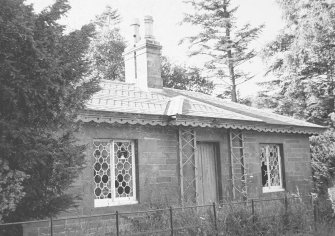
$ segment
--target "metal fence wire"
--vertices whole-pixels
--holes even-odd
[[[36,235],[51,236],[66,235],[73,236],[100,235],[105,236],[138,235],[250,235],[282,235],[278,232],[285,233],[289,232],[302,233],[305,235],[311,235],[321,229],[325,231],[325,222],[324,217],[320,217],[320,209],[311,196],[288,197],[286,196],[282,198],[260,199],[253,199],[242,202],[223,202],[219,204],[214,203],[206,205],[202,205],[178,207],[173,207],[130,212],[116,212],[108,214],[61,218],[49,218],[48,220],[17,222],[0,224],[0,236],[27,236]],[[326,223],[331,234],[334,229],[333,224],[334,218],[330,217]]]

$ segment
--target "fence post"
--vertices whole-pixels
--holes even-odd
[[[285,210],[285,214],[287,214],[288,206],[288,200],[286,195],[285,194],[284,200]]]
[[[116,217],[116,236],[119,236],[119,214],[117,210],[115,215]]]
[[[51,215],[50,218],[50,235],[53,236],[53,220]]]
[[[218,233],[217,222],[217,218],[216,205],[214,201],[213,203],[213,207],[214,221],[214,225],[216,233],[217,236]]]
[[[255,212],[254,203],[254,199],[251,199],[252,214],[253,223],[255,223]]]
[[[170,205],[170,210],[169,208],[170,214],[170,224],[171,236],[175,235],[174,234],[173,225],[173,210],[171,206]]]
[[[255,224],[256,220],[255,213],[255,203],[254,199],[251,199],[252,217],[252,227],[254,232],[258,231],[257,230],[257,228]]]
[[[316,207],[317,203],[318,202],[313,202],[313,211],[314,225],[314,230],[316,233],[317,229],[317,205]]]

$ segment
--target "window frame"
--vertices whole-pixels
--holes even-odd
[[[280,185],[278,186],[270,186],[271,183],[269,180],[272,178],[270,178],[270,174],[267,170],[267,176],[268,184],[269,186],[263,186],[262,184],[262,189],[263,193],[279,192],[284,191],[285,191],[284,184],[284,170],[283,168],[284,166],[282,162],[284,161],[282,154],[282,149],[283,151],[282,144],[274,143],[261,143],[260,146],[260,151],[262,146],[272,146],[270,145],[276,146],[278,155],[279,175]],[[266,157],[266,166],[268,171],[270,169],[269,166],[270,166],[268,157]],[[261,170],[261,182],[263,179],[263,174]]]
[[[110,151],[110,174],[109,178],[111,178],[111,198],[98,199],[94,198],[94,207],[101,207],[116,206],[136,204],[138,203],[136,193],[137,192],[136,187],[136,165],[135,140],[127,139],[94,139],[93,142],[101,141],[108,142]],[[114,144],[118,142],[129,142],[131,145],[132,161],[131,165],[132,171],[131,175],[132,181],[132,188],[133,196],[131,197],[122,197],[120,198],[116,197],[115,191],[115,182],[116,178],[115,173],[115,161]]]

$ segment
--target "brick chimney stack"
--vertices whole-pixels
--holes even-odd
[[[153,18],[150,16],[145,16],[144,21],[144,26],[145,30],[144,37],[142,40],[139,34],[139,27],[140,29],[139,21],[135,19],[131,25],[133,29],[134,44],[128,46],[125,50],[123,54],[125,63],[125,81],[129,83],[134,83],[140,88],[145,90],[149,88],[163,88],[163,81],[161,77],[161,46],[155,39],[153,35]]]

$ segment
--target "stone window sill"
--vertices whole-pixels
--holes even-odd
[[[281,187],[270,187],[272,188],[268,187],[263,187],[263,193],[279,192],[285,191],[286,190]]]
[[[94,206],[95,208],[99,207],[103,207],[118,206],[131,205],[138,204],[138,201],[136,200],[120,201],[114,201],[114,202],[110,199],[95,199],[94,202]]]

